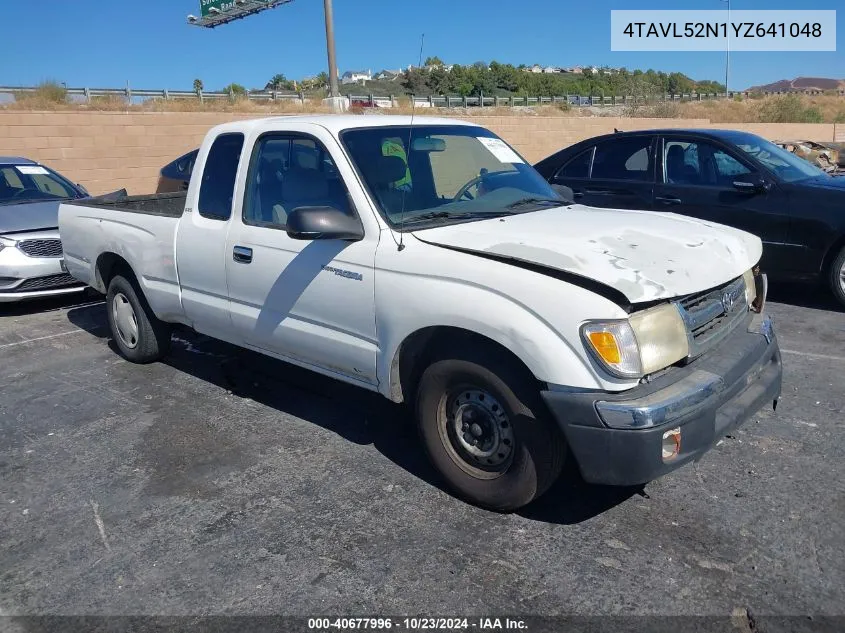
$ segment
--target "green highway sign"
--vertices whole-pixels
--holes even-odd
[[[225,12],[234,9],[236,5],[235,0],[200,0],[201,8],[201,15],[205,17],[216,14]]]
[[[200,0],[200,17],[188,15],[188,23],[192,25],[212,28],[253,14],[291,2],[293,0]]]

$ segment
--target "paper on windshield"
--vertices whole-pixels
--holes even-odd
[[[45,175],[49,174],[48,170],[43,167],[35,165],[20,165],[15,167],[21,174],[30,175]]]
[[[482,137],[477,137],[480,142],[502,163],[522,163],[524,162],[517,153],[512,150],[505,142],[498,138]]]

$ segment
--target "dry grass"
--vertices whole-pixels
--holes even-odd
[[[737,123],[760,122],[786,123],[793,122],[813,122],[826,123],[845,122],[845,98],[837,96],[811,96],[787,95],[737,101],[711,101],[684,103],[680,108],[681,116],[693,118],[708,118],[713,123]]]

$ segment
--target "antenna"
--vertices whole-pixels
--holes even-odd
[[[410,170],[409,167],[415,110],[416,97],[412,95],[412,109],[409,126],[407,147],[406,152],[406,169]],[[403,189],[402,196],[402,203],[400,217],[400,229],[404,223],[405,203],[407,189]],[[424,43],[424,33],[422,33],[420,44],[418,64],[418,69],[421,68],[422,58]],[[402,251],[404,248],[404,233],[400,232],[400,236],[397,250]]]

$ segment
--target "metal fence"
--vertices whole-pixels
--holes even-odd
[[[122,98],[130,101],[134,99],[152,99],[173,100],[182,99],[217,100],[232,100],[236,98],[246,98],[256,101],[268,101],[283,100],[305,102],[307,98],[304,93],[294,93],[274,91],[249,91],[244,94],[240,94],[232,91],[186,91],[159,89],[108,88],[63,88],[69,97],[88,102],[96,98]],[[14,87],[0,86],[0,94],[14,95],[19,94],[31,94],[39,91],[40,87]]]
[[[575,107],[607,107],[662,102],[701,101],[787,94],[787,92],[732,92],[728,93],[692,93],[645,96],[619,95],[608,96],[592,95],[536,96],[404,96],[348,95],[351,105],[366,107],[393,107],[403,101],[418,107],[446,108],[459,107],[523,107],[565,104]],[[310,97],[302,92],[296,93],[276,91],[249,91],[242,93],[219,91],[185,91],[163,89],[101,88],[87,88],[63,88],[73,100],[89,102],[93,99],[106,97],[126,99],[130,103],[134,100],[158,99],[165,100],[191,99],[206,100],[232,100],[244,98],[254,101],[294,101],[304,104]],[[39,87],[10,87],[0,86],[0,95],[30,94],[39,91]],[[800,94],[818,95],[831,93],[819,91],[801,91]],[[834,92],[838,96],[845,96],[845,89]]]

